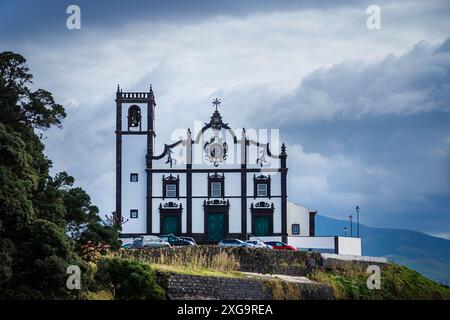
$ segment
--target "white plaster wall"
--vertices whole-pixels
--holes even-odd
[[[123,225],[123,233],[146,233],[146,178],[145,163],[147,136],[145,135],[122,135],[122,195],[122,206],[121,210],[123,218],[130,220]],[[130,209],[138,209],[138,219],[130,219]],[[130,182],[130,173],[138,173],[138,182]]]
[[[300,224],[300,236],[309,236],[309,209],[291,202],[287,202],[287,227],[288,235],[292,235],[292,224]]]
[[[329,249],[334,250],[335,245],[334,242],[334,237],[309,237],[289,236],[288,239],[288,244],[294,246],[295,248],[302,249]]]
[[[195,198],[193,199],[192,200],[192,232],[195,233],[203,233],[204,231],[204,218],[203,201],[207,198]]]
[[[241,192],[241,187],[242,189],[241,182],[241,174],[239,173],[225,173],[225,197],[230,196],[239,196],[240,198]]]
[[[193,173],[192,176],[192,195],[195,196],[200,196],[207,197],[208,189],[208,177],[207,179],[208,174],[206,173]]]
[[[338,253],[344,255],[354,255],[361,256],[361,238],[345,237],[338,237]]]

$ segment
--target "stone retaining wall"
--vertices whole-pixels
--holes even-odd
[[[167,276],[168,278],[165,284],[165,288],[169,299],[198,300],[266,300],[283,299],[287,300],[292,299],[317,300],[315,299],[326,300],[334,299],[332,290],[328,285],[317,283],[299,283],[276,280],[253,279],[237,278],[210,277],[178,274],[172,274]]]

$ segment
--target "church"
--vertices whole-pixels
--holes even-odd
[[[158,124],[155,97],[152,87],[146,92],[123,92],[118,86],[116,96],[116,212],[124,221],[120,236],[126,242],[136,236],[171,234],[188,236],[203,244],[213,244],[225,238],[235,238],[246,240],[255,237],[268,241],[282,241],[286,243],[293,237],[312,238],[315,233],[315,212],[288,202],[288,156],[285,144],[277,145],[278,141],[264,142],[245,128],[235,130],[223,119],[219,109],[221,101],[217,98],[212,101],[212,106],[205,106],[205,110],[212,109],[212,115],[195,130],[187,128],[180,139],[162,144],[160,148],[156,148],[156,141]]]

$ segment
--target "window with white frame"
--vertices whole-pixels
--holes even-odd
[[[300,225],[298,224],[292,224],[292,234],[295,235],[299,235],[300,233]]]
[[[268,185],[265,183],[260,183],[262,184],[257,184],[257,196],[260,197],[267,197],[267,191]]]
[[[131,209],[130,212],[130,218],[138,218],[138,210],[136,209]]]
[[[211,182],[211,197],[221,197],[222,195],[222,189],[221,191],[222,183],[220,182]]]
[[[166,184],[166,197],[169,198],[175,198],[177,195],[176,190],[177,192],[176,187],[177,187],[176,184]]]
[[[133,182],[138,182],[138,173],[130,173],[130,181]]]

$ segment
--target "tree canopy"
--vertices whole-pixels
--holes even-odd
[[[117,227],[105,224],[99,216],[99,209],[92,204],[89,196],[81,187],[74,187],[74,178],[65,172],[50,176],[50,170],[52,163],[45,155],[40,132],[54,126],[61,128],[66,114],[64,107],[55,102],[51,93],[42,89],[31,89],[33,77],[26,64],[26,59],[19,54],[8,51],[0,53],[0,298],[19,298],[23,299],[42,298],[73,298],[78,296],[66,288],[66,270],[69,265],[76,265],[85,270],[87,265],[80,257],[80,248],[87,243],[93,244],[106,243],[116,247],[120,246]]]

